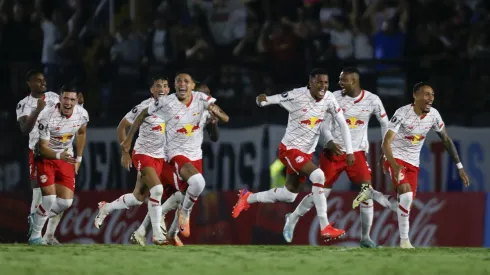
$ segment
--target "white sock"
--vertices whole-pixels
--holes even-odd
[[[286,188],[284,187],[280,187],[282,188],[276,188],[261,192],[251,194],[247,199],[248,204],[258,203],[256,202],[263,203],[269,203],[280,202],[293,203],[296,198],[298,194],[290,191]]]
[[[169,212],[172,210],[177,209],[178,207],[182,202],[184,198],[184,196],[182,193],[178,191],[170,196],[164,203],[162,206],[162,216],[164,216]]]
[[[192,207],[204,189],[205,187],[205,180],[202,174],[198,173],[190,177],[187,182],[189,186],[186,192],[183,202],[183,209],[184,214],[189,214],[190,211]]]
[[[33,188],[32,191],[33,191],[32,195],[32,199],[30,211],[31,214],[36,212],[37,207],[42,201],[42,195],[41,188]]]
[[[299,218],[303,216],[314,207],[313,196],[312,198],[313,193],[309,193],[308,195],[304,197],[293,213],[291,213],[290,218],[291,222],[296,223]],[[332,189],[328,188],[324,188],[324,193],[325,197],[327,200],[327,206],[328,204],[328,197]]]
[[[381,205],[386,208],[390,208],[391,207],[391,203],[388,199],[389,196],[386,196],[382,193],[376,190],[372,189],[371,190],[371,198],[377,202]]]
[[[55,233],[56,229],[60,222],[64,212],[59,213],[59,214],[49,218],[48,221],[46,231],[44,237],[45,238],[53,238]],[[52,211],[51,212],[52,214]]]
[[[374,211],[373,202],[372,198],[367,200],[361,203],[360,207],[361,229],[361,240],[370,240],[370,232],[373,221]]]
[[[141,205],[143,202],[137,200],[133,193],[128,193],[123,195],[116,200],[115,200],[110,203],[104,205],[104,210],[106,213],[110,213],[115,210],[122,209],[129,209],[130,207],[137,206]]]
[[[51,209],[49,213],[49,217],[50,219],[60,214],[64,211],[66,210],[72,205],[73,199],[64,199],[56,197],[56,202],[53,204]]]
[[[146,235],[150,228],[151,224],[151,220],[149,214],[149,212],[148,211],[144,219],[136,231],[139,232],[137,233],[143,236],[147,236]]]
[[[150,197],[148,201],[148,210],[151,222],[153,232],[153,236],[155,236],[159,238],[163,238],[163,234],[161,231],[160,226],[162,214],[161,200],[163,193],[163,187],[160,183],[150,189]]]
[[[175,235],[176,237],[179,231],[178,228],[178,218],[177,211],[180,211],[177,209],[174,216],[174,219],[171,225],[169,231],[168,229],[167,235],[173,238],[175,238]]]
[[[32,232],[29,238],[29,240],[35,239],[41,237],[41,232],[48,217],[50,211],[53,205],[56,201],[56,195],[48,195],[42,197],[42,202],[39,206],[35,214],[33,219]]]
[[[398,206],[398,202],[396,198],[392,196],[388,195],[383,196],[389,201],[390,205],[389,207],[392,211],[397,212]]]
[[[313,202],[317,211],[317,216],[319,220],[320,226],[322,231],[329,223],[327,215],[327,202],[326,198],[324,194],[324,190],[323,185],[324,187],[325,177],[323,171],[318,168],[310,174],[309,178],[312,183],[312,194]]]
[[[399,203],[397,211],[398,220],[400,236],[401,239],[408,239],[409,237],[409,216],[410,208],[413,198],[413,194],[412,192],[409,192],[399,195]]]

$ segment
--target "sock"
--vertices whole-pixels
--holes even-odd
[[[382,193],[373,189],[371,189],[371,198],[377,202],[381,205],[386,208],[390,208],[391,207],[391,203],[388,198],[390,197],[388,196],[386,196]]]
[[[48,215],[53,205],[56,201],[56,195],[48,195],[42,197],[42,202],[39,206],[33,218],[33,222],[31,236],[30,234],[29,240],[35,239],[41,237],[41,232],[47,219],[48,219]]]
[[[59,213],[59,214],[49,218],[44,238],[53,238],[57,227],[60,222],[64,212]],[[53,211],[49,212],[52,213],[52,212]]]
[[[324,190],[323,185],[324,187],[325,177],[323,171],[318,168],[310,174],[309,178],[312,183],[312,196],[314,205],[317,211],[317,216],[319,220],[321,229],[319,230],[323,230],[329,223],[327,215],[327,201],[324,194]]]
[[[162,216],[164,216],[169,212],[172,210],[177,209],[178,207],[182,202],[184,197],[182,193],[178,191],[170,196],[164,203],[162,206]]]
[[[392,196],[388,195],[383,196],[389,201],[390,205],[389,207],[392,211],[397,212],[398,207],[398,203],[397,199]]]
[[[163,194],[163,187],[160,183],[150,189],[150,197],[148,201],[148,210],[152,227],[153,232],[153,236],[155,236],[159,239],[163,239],[163,234],[160,228],[161,219],[162,215],[161,198]]]
[[[169,230],[168,231],[167,236],[170,236],[171,238],[175,238],[177,235],[179,231],[178,228],[178,218],[177,211],[180,211],[177,209],[174,216],[174,219],[171,225]]]
[[[148,211],[144,219],[136,231],[139,232],[137,233],[143,236],[147,236],[146,235],[149,230],[151,225],[150,215],[149,217],[149,212]]]
[[[313,196],[312,192],[303,198],[303,199],[300,203],[296,208],[294,212],[290,215],[290,218],[291,222],[296,223],[298,219],[306,214],[310,209],[314,207]],[[324,188],[324,194],[326,199],[327,199],[332,189],[328,188]]]
[[[49,213],[49,217],[50,219],[60,214],[64,211],[66,210],[72,205],[73,199],[68,199],[56,198],[56,202],[53,204],[51,209]]]
[[[40,188],[34,188],[32,189],[33,193],[32,200],[31,204],[30,213],[35,213],[38,205],[41,204],[42,200],[42,193]]]
[[[409,237],[409,216],[410,208],[413,198],[413,194],[412,192],[409,192],[399,195],[399,203],[397,211],[398,220],[400,236],[401,239],[408,239]]]
[[[184,214],[189,214],[190,211],[192,207],[204,189],[205,187],[205,180],[202,174],[198,173],[190,177],[187,182],[189,186],[186,192],[183,202],[182,207]]]
[[[252,194],[247,198],[247,202],[250,204],[257,203],[257,202],[262,203],[267,203],[282,202],[293,203],[297,196],[297,193],[293,193],[286,188],[284,187],[280,187],[282,188],[276,188],[265,191]]]
[[[373,221],[374,211],[373,202],[372,198],[367,200],[361,203],[360,207],[361,229],[361,240],[370,240],[370,232]]]
[[[106,213],[110,213],[115,210],[122,209],[129,209],[130,207],[137,206],[141,205],[143,202],[137,200],[133,193],[128,193],[123,195],[116,200],[115,200],[110,203],[109,203],[104,206],[104,210]]]

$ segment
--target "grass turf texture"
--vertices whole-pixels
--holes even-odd
[[[192,245],[179,248],[168,246],[161,247],[153,246],[142,247],[133,245],[66,245],[55,247],[44,247],[15,244],[10,245],[4,244],[0,246],[0,275],[19,274],[143,274],[144,272],[162,274],[217,274],[221,275],[254,274],[344,274],[445,274],[471,275],[482,274],[490,274],[490,250],[475,248],[419,248],[415,250],[403,250],[396,248],[371,249],[309,246],[214,246]]]

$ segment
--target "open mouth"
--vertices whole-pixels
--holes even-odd
[[[177,92],[179,95],[185,95],[187,91],[188,90],[184,87],[182,87],[178,89]]]
[[[426,109],[430,109],[432,107],[432,103],[426,103],[425,107]]]
[[[318,94],[318,95],[322,97],[325,96],[326,90],[323,89],[319,91]]]

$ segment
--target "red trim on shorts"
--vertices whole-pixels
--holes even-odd
[[[398,203],[398,208],[403,212],[406,214],[409,214],[409,211],[404,208],[399,204]]]
[[[359,102],[364,98],[365,94],[365,90],[361,90],[361,97],[358,99],[354,101],[354,105],[355,104]]]

